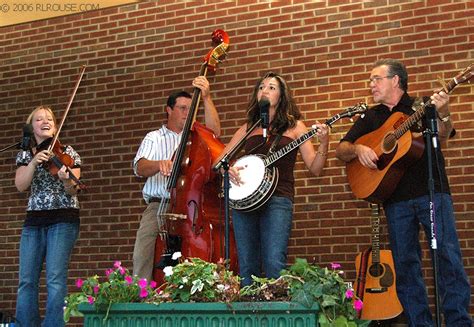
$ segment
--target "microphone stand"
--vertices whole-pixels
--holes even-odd
[[[436,153],[439,143],[436,116],[436,109],[431,105],[425,107],[427,122],[427,127],[423,132],[427,149],[428,180],[430,216],[431,240],[431,250],[433,270],[435,299],[436,327],[441,327],[441,322],[439,305],[438,284],[438,261],[436,229],[436,220],[434,198],[435,188],[434,188],[432,148]]]
[[[230,187],[229,170],[230,166],[229,163],[232,159],[241,149],[246,139],[255,128],[260,125],[262,119],[260,118],[255,124],[251,126],[244,136],[236,145],[236,146],[223,155],[213,168],[215,171],[224,170],[223,176],[224,180],[223,187],[224,202],[225,220],[225,259],[226,265],[229,265],[230,253],[229,254],[230,242],[230,218],[229,193]]]
[[[2,149],[0,149],[0,153],[8,150],[12,148],[18,148],[16,149],[20,148],[21,142],[19,142],[14,144],[13,144]]]

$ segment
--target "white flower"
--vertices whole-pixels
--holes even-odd
[[[172,260],[176,260],[180,258],[182,255],[182,253],[178,251],[178,252],[173,253],[172,258]]]
[[[171,276],[173,273],[173,267],[171,266],[166,266],[163,270],[163,271],[166,277],[167,276]]]
[[[218,290],[222,292],[223,291],[225,290],[225,286],[222,284],[218,284],[217,287]]]
[[[188,281],[188,279],[185,275],[182,279],[182,283],[186,284]]]

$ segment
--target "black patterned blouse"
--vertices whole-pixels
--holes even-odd
[[[43,167],[37,166],[33,176],[27,208],[27,216],[25,222],[25,226],[34,226],[49,225],[61,222],[79,222],[79,203],[77,195],[70,195],[64,187],[60,179],[51,175],[49,171]],[[16,157],[16,166],[25,166],[29,164],[33,158],[33,154],[29,151],[24,152],[20,151]],[[74,166],[71,168],[78,168],[81,164],[81,159],[77,152],[70,146],[65,146],[63,152],[71,157],[74,161]]]

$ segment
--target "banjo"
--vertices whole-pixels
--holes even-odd
[[[317,133],[318,129],[313,125],[309,131],[277,151],[267,156],[259,154],[257,155],[246,155],[238,159],[233,166],[245,167],[240,172],[241,184],[237,185],[230,181],[231,186],[229,192],[229,206],[234,209],[244,211],[251,211],[260,208],[272,195],[278,183],[278,169],[272,165],[272,164],[298,147],[303,143],[310,139]],[[365,103],[360,103],[334,116],[325,122],[329,127],[340,119],[347,117],[364,114],[368,107]]]

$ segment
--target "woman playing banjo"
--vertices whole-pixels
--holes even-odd
[[[294,178],[293,174],[297,155],[297,151],[291,151],[273,164],[277,176],[274,180],[276,186],[266,201],[253,208],[242,210],[237,209],[239,200],[235,195],[232,215],[235,239],[237,244],[240,274],[243,286],[252,284],[251,275],[262,276],[262,266],[267,278],[278,278],[281,270],[286,267],[287,259],[287,249],[292,222],[294,192]],[[261,157],[269,156],[309,131],[301,119],[301,114],[292,96],[286,81],[278,74],[269,71],[257,82],[250,99],[247,112],[247,122],[239,128],[225,149],[224,153],[231,149],[244,138],[251,126],[258,122],[261,116],[260,111],[262,100],[269,103],[268,138],[265,130],[260,127],[256,128],[250,133],[245,141],[245,154],[252,159],[257,159],[256,167]],[[320,144],[316,152],[311,142],[304,142],[297,147],[308,170],[316,176],[320,175],[326,161],[329,141],[327,125],[317,122],[312,128],[316,128]],[[252,171],[252,160],[239,162],[240,158],[229,170],[231,189],[234,194],[240,191],[246,193],[245,187],[255,182],[255,176],[259,176],[263,173]],[[259,189],[254,193],[262,193]]]

